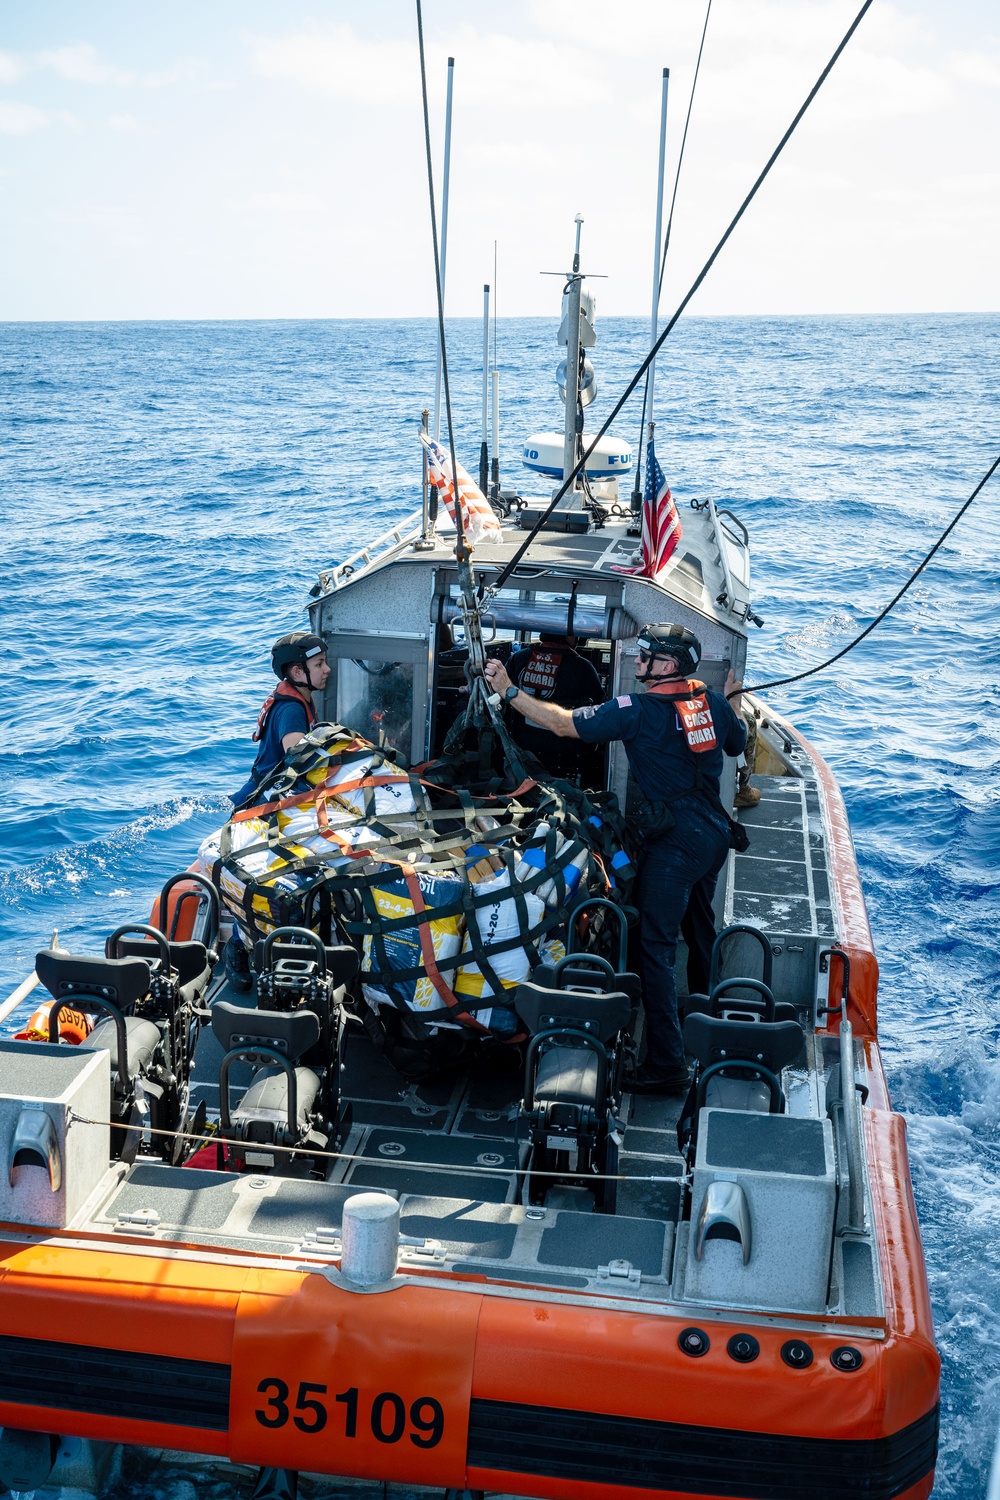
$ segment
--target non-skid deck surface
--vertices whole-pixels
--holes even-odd
[[[727,921],[756,924],[770,935],[794,934],[832,940],[834,933],[828,850],[818,786],[803,755],[801,777],[754,776],[751,783],[763,793],[757,807],[740,811],[739,818],[750,836],[750,849],[735,856],[728,897]]]
[[[416,1084],[403,1078],[360,1030],[351,1028],[342,1091],[351,1108],[352,1129],[343,1151],[354,1159],[332,1165],[330,1180],[348,1182],[356,1189],[378,1188],[399,1193],[434,1193],[493,1202],[514,1202],[518,1195],[517,1172],[527,1161],[525,1125],[517,1123],[524,1076],[519,1053],[493,1055],[493,1065]],[[627,1122],[622,1170],[626,1175],[680,1175],[675,1135],[679,1100],[652,1098],[631,1100],[626,1096]],[[208,1027],[200,1036],[192,1094],[194,1105],[203,1099],[211,1115],[219,1110],[218,1065],[223,1052]],[[648,1210],[655,1206],[659,1216],[676,1217],[676,1189],[627,1182],[620,1189],[619,1212]],[[230,1073],[233,1104],[251,1079],[250,1069],[236,1067]],[[249,1006],[253,999],[222,986],[211,998]]]
[[[641,1278],[641,1295],[660,1296],[670,1277],[681,1168],[674,1137],[678,1100],[628,1097],[617,1214],[595,1214],[593,1199],[583,1188],[555,1183],[543,1209],[521,1202],[528,1149],[524,1124],[518,1120],[523,1071],[519,1054],[494,1056],[492,1065],[418,1084],[405,1080],[374,1047],[365,1033],[351,1028],[342,1090],[351,1110],[351,1127],[323,1182],[303,1175],[229,1174],[139,1161],[90,1221],[95,1229],[131,1234],[142,1220],[151,1239],[284,1255],[314,1253],[318,1231],[339,1231],[345,1199],[357,1192],[377,1188],[401,1199],[403,1234],[433,1243],[436,1267],[561,1287],[606,1286],[609,1264],[627,1262]],[[219,1102],[217,1075],[221,1051],[209,1028],[203,1029],[196,1054],[195,1094],[214,1116]],[[220,986],[212,996],[249,1006],[252,998]],[[249,1070],[232,1071],[233,1103],[249,1080]]]

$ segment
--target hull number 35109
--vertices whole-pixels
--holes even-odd
[[[343,1423],[344,1438],[357,1438],[359,1413],[363,1404],[373,1437],[384,1444],[398,1443],[406,1434],[416,1447],[432,1449],[441,1441],[444,1429],[444,1413],[441,1403],[433,1397],[423,1396],[413,1401],[408,1410],[402,1396],[390,1391],[380,1392],[369,1401],[355,1386],[333,1396],[335,1421]],[[300,1382],[293,1406],[289,1406],[290,1388],[281,1378],[271,1377],[261,1381],[257,1389],[267,1399],[264,1407],[255,1410],[257,1421],[266,1428],[275,1429],[283,1427],[291,1420],[302,1433],[315,1434],[326,1429],[331,1413],[326,1398],[328,1387],[324,1384]]]

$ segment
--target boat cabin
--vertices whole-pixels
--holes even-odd
[[[683,538],[659,583],[623,572],[636,566],[639,545],[628,515],[598,506],[599,527],[584,510],[574,514],[585,530],[540,532],[503,588],[489,601],[483,627],[487,653],[505,656],[543,631],[576,636],[578,652],[592,662],[608,697],[637,691],[634,675],[637,631],[647,623],[666,620],[690,627],[703,643],[704,657],[700,673],[708,686],[721,690],[731,667],[739,674],[745,663],[747,622],[751,617],[747,536],[740,522],[708,501],[683,512]],[[428,532],[421,511],[341,564],[321,571],[310,608],[311,629],[325,640],[332,671],[320,710],[321,718],[344,724],[395,751],[401,764],[418,764],[437,755],[461,705],[465,687],[461,600],[453,526]],[[489,588],[525,538],[520,510],[503,524],[503,541],[475,548],[473,560],[478,581]],[[620,745],[608,749],[603,785],[628,802],[628,764]],[[538,517],[530,502],[523,507],[525,517]]]

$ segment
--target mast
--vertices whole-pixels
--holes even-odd
[[[420,538],[413,543],[414,550],[421,551],[433,550],[435,546],[434,536],[437,514],[437,492],[431,497],[427,451],[423,448],[422,455],[422,521]],[[425,408],[421,413],[421,431],[426,434],[429,426],[429,411]]]
[[[488,494],[489,474],[489,347],[490,321],[490,285],[484,285],[483,372],[482,399],[482,419],[479,488],[484,495]]]
[[[499,396],[500,374],[499,369],[494,367],[492,371],[492,454],[491,477],[491,498],[499,499],[500,478],[499,469],[500,436],[499,423]]]
[[[582,414],[578,410],[580,347],[580,325],[582,277],[579,272],[581,232],[584,219],[578,213],[575,217],[576,231],[573,267],[567,283],[565,295],[566,362],[563,481],[571,474],[576,464],[578,434],[582,429]],[[567,498],[567,505],[571,506],[576,493],[576,484]]]
[[[662,224],[664,189],[666,129],[669,79],[669,67],[663,69],[662,85],[657,196],[655,227],[651,324],[651,340],[654,345],[658,335],[658,312],[659,308],[662,243]],[[651,424],[654,416],[654,394],[656,366],[654,359],[649,368],[648,415]]]
[[[440,264],[441,294],[443,299],[445,289],[450,176],[451,138],[454,73],[454,57],[448,57],[445,128],[440,249]],[[442,368],[442,353],[439,345],[437,358],[435,392],[434,421],[434,439],[440,441]]]

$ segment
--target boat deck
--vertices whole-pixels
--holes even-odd
[[[661,1299],[668,1295],[683,1168],[676,1142],[677,1099],[627,1097],[617,1212],[613,1217],[595,1213],[585,1190],[561,1185],[550,1190],[545,1208],[520,1203],[518,1170],[526,1164],[527,1146],[517,1127],[522,1075],[511,1053],[511,1068],[421,1083],[404,1081],[359,1029],[351,1029],[343,1087],[351,1108],[351,1129],[340,1154],[331,1160],[326,1182],[248,1171],[235,1175],[138,1161],[120,1180],[107,1200],[82,1228],[131,1234],[139,1223],[151,1239],[283,1256],[333,1254],[344,1200],[359,1189],[386,1190],[402,1200],[402,1234],[426,1242],[407,1251],[413,1263],[547,1286],[604,1291],[627,1288],[629,1297]],[[816,784],[803,757],[803,777],[755,777],[763,793],[759,806],[741,813],[753,839],[752,850],[731,863],[726,918],[765,924],[775,948],[776,985],[788,998],[808,953],[833,938],[825,837]],[[211,1117],[218,1112],[218,1043],[207,1028],[199,1041],[194,1101],[204,1100]],[[252,997],[234,993],[222,982],[211,997],[248,1005]],[[812,999],[812,980],[795,997],[806,1015]],[[251,1074],[233,1069],[234,1097]]]

